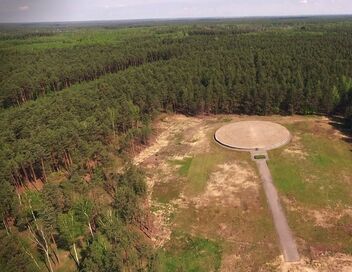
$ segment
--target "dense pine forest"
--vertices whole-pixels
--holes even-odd
[[[131,157],[141,146],[147,145],[152,132],[151,123],[162,112],[173,112],[188,115],[225,113],[266,115],[319,114],[343,117],[347,127],[352,125],[352,19],[348,17],[269,19],[143,23],[135,25],[101,24],[97,26],[80,24],[28,25],[0,25],[0,218],[0,271],[159,271],[158,252],[153,247],[150,237],[152,226],[146,201],[147,189],[143,172],[131,163]]]

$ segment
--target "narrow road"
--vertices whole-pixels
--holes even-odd
[[[256,162],[263,184],[264,189],[267,199],[272,215],[275,227],[279,238],[285,261],[288,262],[295,262],[300,260],[296,244],[292,235],[292,233],[288,225],[287,220],[280,203],[277,191],[273,183],[272,177],[269,168],[268,168],[266,160],[256,160]]]

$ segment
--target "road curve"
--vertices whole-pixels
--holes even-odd
[[[281,247],[286,262],[296,262],[300,259],[296,244],[292,235],[292,233],[288,225],[287,220],[280,203],[277,191],[273,183],[272,177],[269,168],[268,168],[266,160],[256,160],[256,162],[263,184],[264,189],[271,212],[276,230],[279,237]]]

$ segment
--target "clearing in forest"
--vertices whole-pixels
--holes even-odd
[[[160,252],[161,264],[164,271],[234,271],[289,271],[347,271],[352,268],[352,242],[350,238],[352,223],[352,190],[351,147],[345,137],[327,118],[292,116],[293,117],[223,116],[187,117],[180,115],[164,115],[154,125],[156,133],[150,145],[135,157],[135,163],[146,169],[149,191],[149,202],[154,215],[155,232],[153,239]],[[288,218],[288,222],[296,239],[301,260],[298,264],[284,264],[277,241],[275,230],[256,166],[249,153],[222,148],[213,138],[214,133],[221,127],[232,122],[254,120],[277,122],[286,127],[292,135],[292,142],[285,146],[269,152],[270,160],[268,164]]]

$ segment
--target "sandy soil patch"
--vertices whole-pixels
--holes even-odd
[[[336,222],[340,219],[345,216],[351,216],[352,218],[352,208],[348,208],[350,209],[345,209],[338,211],[330,209],[314,210],[308,210],[307,212],[308,216],[309,216],[314,219],[316,227],[317,226],[318,226],[326,228],[333,227]]]
[[[170,220],[171,216],[175,210],[175,208],[172,204],[160,203],[153,201],[152,197],[153,189],[156,183],[167,183],[172,175],[172,169],[167,162],[163,162],[158,166],[158,170],[155,175],[151,175],[147,176],[147,186],[148,190],[147,203],[147,209],[152,210],[153,220],[153,225],[152,240],[155,247],[161,247],[170,239],[171,233]],[[155,171],[154,166],[150,170]]]
[[[187,144],[191,147],[190,150],[191,153],[196,154],[206,153],[209,152],[210,148],[210,143],[208,135],[210,132],[209,133],[210,128],[207,126],[203,124],[200,125],[194,128],[192,128],[188,131],[186,131],[185,135],[186,139],[185,139]]]
[[[241,202],[238,194],[248,189],[253,190],[255,195],[258,191],[259,185],[256,178],[256,175],[249,165],[237,163],[233,163],[229,164],[225,164],[218,166],[218,170],[212,173],[209,180],[207,185],[206,190],[201,196],[191,199],[190,201],[195,204],[196,208],[200,208],[209,205],[214,205],[215,202],[217,205],[238,207]]]
[[[298,135],[296,134],[294,135],[293,135],[291,143],[284,149],[284,153],[285,153],[298,159],[304,159],[308,157],[308,154],[305,150],[304,152],[304,148],[300,141],[301,139],[302,138]]]
[[[199,124],[202,120],[195,118],[187,117],[183,115],[176,115],[172,116],[168,116],[163,120],[158,123],[155,128],[156,131],[161,131],[161,132],[150,146],[141,151],[139,154],[134,157],[134,164],[140,164],[150,157],[156,154],[161,150],[169,145],[170,141],[172,141],[175,135],[183,131],[188,127],[193,126]]]
[[[343,254],[337,254],[333,255],[320,256],[318,259],[312,260],[307,258],[303,258],[299,263],[284,263],[283,256],[279,256],[273,263],[267,264],[266,268],[270,267],[273,269],[264,270],[262,271],[273,271],[274,268],[276,271],[287,272],[348,272],[352,271],[352,256]]]
[[[173,205],[169,204],[164,204],[154,202],[152,203],[153,217],[153,231],[152,240],[154,244],[155,247],[160,248],[170,239],[172,231],[170,226],[171,224],[170,219],[172,215],[175,211],[175,207]]]
[[[221,268],[221,272],[233,272],[234,267],[235,267],[237,262],[241,260],[241,256],[236,254],[232,254],[234,255],[226,255],[222,260]]]

